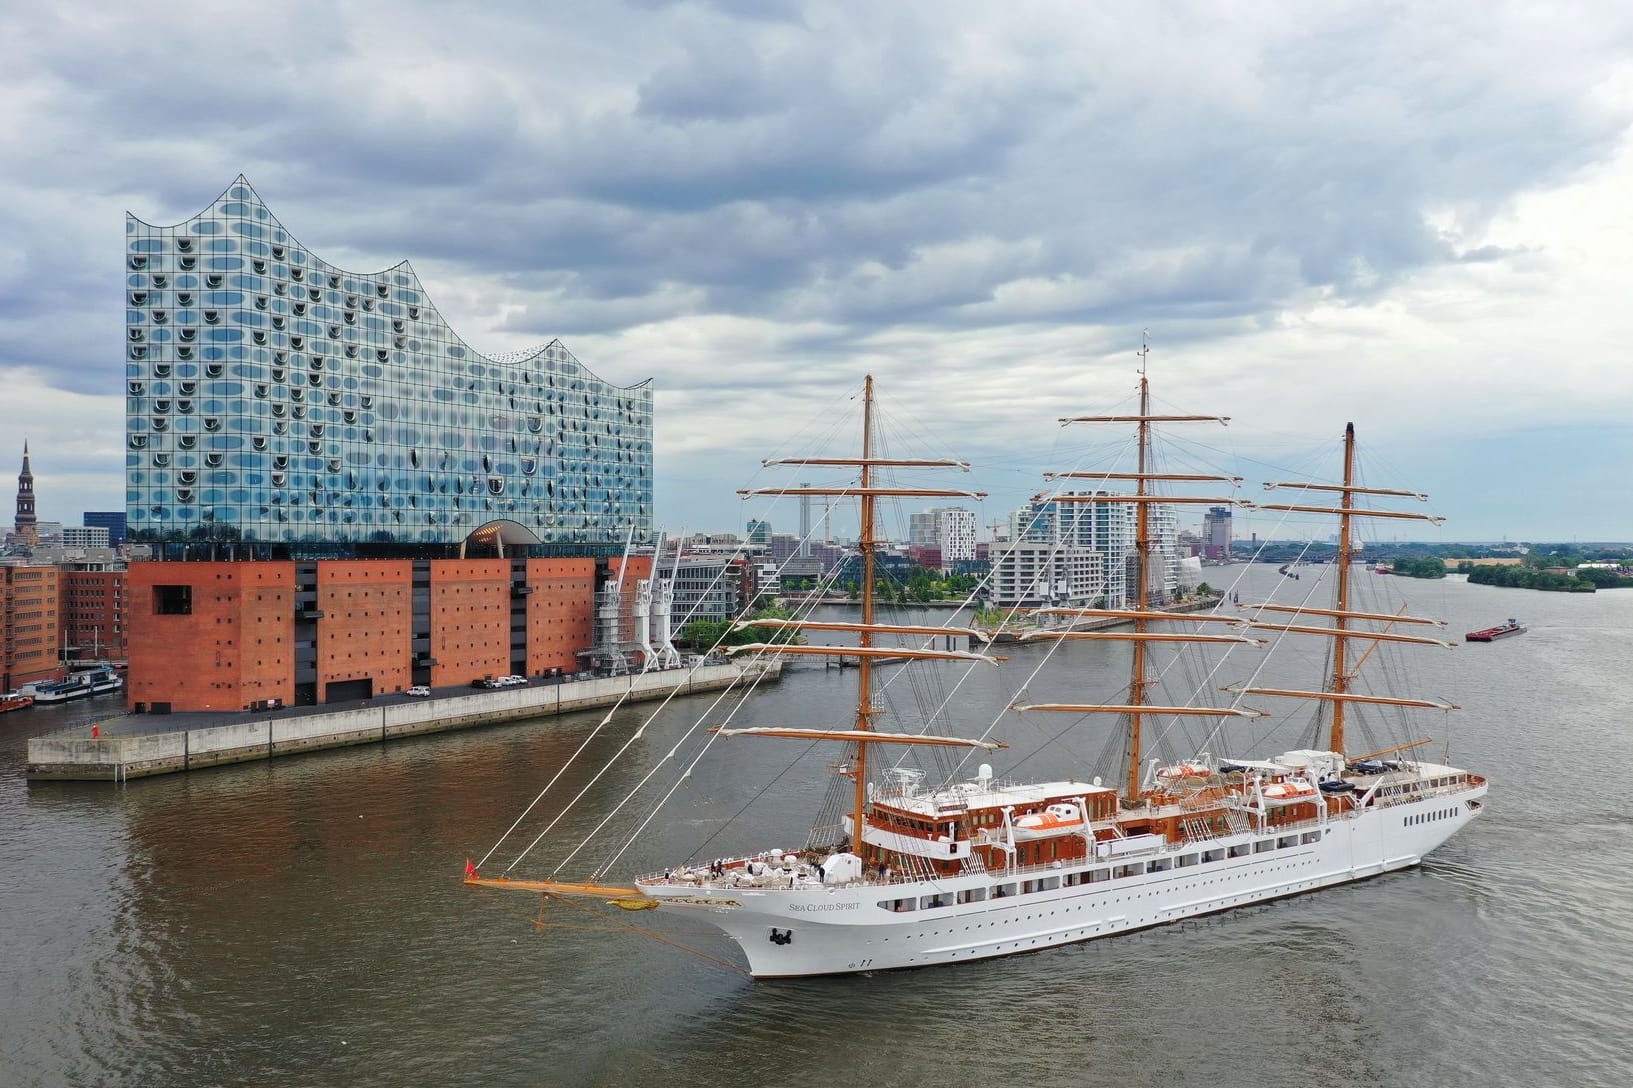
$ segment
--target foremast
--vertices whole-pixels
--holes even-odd
[[[899,459],[875,457],[874,386],[871,374],[864,381],[861,448],[860,458],[785,459],[762,462],[767,467],[777,465],[857,467],[858,485],[835,488],[771,488],[739,491],[740,496],[762,495],[857,496],[860,505],[858,543],[862,572],[860,624],[792,620],[774,621],[771,625],[782,628],[855,631],[858,643],[856,647],[763,645],[736,647],[735,652],[757,651],[858,657],[858,686],[853,728],[845,731],[767,728],[746,730],[716,730],[723,735],[774,736],[847,741],[853,745],[852,849],[860,856],[864,850],[870,746],[879,743],[897,744],[956,745],[989,749],[1004,747],[997,742],[964,740],[925,734],[881,734],[874,727],[873,664],[881,656],[961,660],[994,661],[983,655],[947,650],[901,650],[874,646],[875,634],[975,634],[964,628],[928,628],[918,625],[878,624],[875,611],[875,590],[877,537],[875,508],[880,497],[934,497],[984,499],[987,493],[966,490],[880,487],[875,478],[876,470],[887,468],[958,468],[968,472],[968,462],[943,459]]]

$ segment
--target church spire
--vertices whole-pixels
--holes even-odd
[[[32,474],[28,444],[25,438],[22,467],[18,480],[18,488],[16,500],[15,532],[17,536],[31,543],[37,543],[37,519],[35,509],[34,478]]]

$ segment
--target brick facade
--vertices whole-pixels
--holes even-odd
[[[129,567],[124,598],[130,664],[127,693],[131,707],[165,705],[174,711],[241,709],[259,700],[278,699],[287,704],[343,702],[399,692],[411,685],[458,686],[485,677],[521,672],[531,675],[579,669],[593,636],[597,560],[581,559],[357,560],[230,562],[137,562]],[[630,578],[645,576],[650,560],[631,563]]]
[[[0,691],[10,691],[29,683],[62,678],[59,612],[59,571],[53,566],[0,566]]]

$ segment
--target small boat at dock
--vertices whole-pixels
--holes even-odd
[[[117,692],[124,688],[123,680],[113,669],[97,669],[76,674],[64,680],[36,685],[34,695],[34,702],[42,704],[65,702],[73,699]]]

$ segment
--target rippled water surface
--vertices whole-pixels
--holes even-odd
[[[11,1085],[503,1085],[936,1084],[1247,1086],[1311,1085],[1630,1085],[1633,1076],[1627,1021],[1633,1006],[1633,846],[1619,772],[1633,764],[1633,702],[1625,665],[1633,655],[1633,592],[1564,597],[1449,582],[1423,586],[1421,611],[1447,616],[1455,633],[1521,615],[1530,634],[1433,658],[1425,692],[1460,701],[1450,758],[1493,778],[1487,814],[1418,869],[1283,902],[1070,948],[953,968],[842,979],[755,983],[729,968],[636,934],[533,926],[533,899],[466,890],[459,881],[466,855],[482,855],[598,722],[595,714],[137,782],[122,790],[103,784],[27,784],[22,776],[26,737],[111,712],[105,700],[0,716],[0,1083]],[[760,794],[762,772],[788,753],[749,741],[694,773],[661,819],[638,836],[621,875],[696,849],[704,856],[799,839],[822,794],[819,755]],[[737,724],[815,724],[843,718],[851,675],[804,668],[754,700]],[[701,698],[670,708],[634,745],[628,769],[591,787],[593,797],[617,800],[695,720]],[[620,920],[726,960],[730,943],[643,913]],[[648,713],[633,707],[591,745],[584,766],[599,766]],[[708,834],[744,806],[768,829],[744,842]],[[974,710],[999,706],[1014,688],[984,679],[958,696]],[[595,820],[585,811],[563,825],[582,835]],[[561,922],[598,922],[553,908]]]

